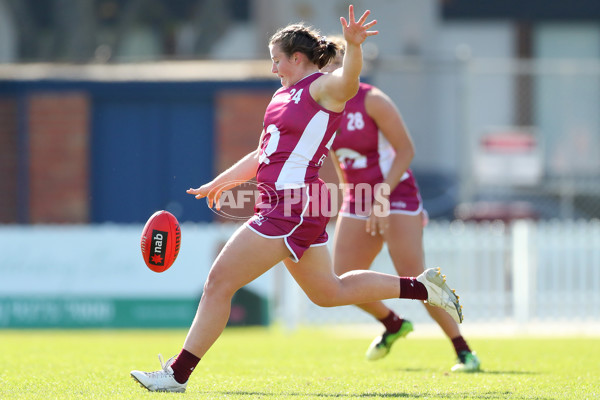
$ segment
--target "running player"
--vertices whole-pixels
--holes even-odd
[[[388,245],[388,251],[399,276],[417,276],[424,271],[424,256],[422,240],[423,228],[428,222],[416,181],[409,167],[414,155],[413,142],[401,116],[392,100],[378,88],[361,82],[357,95],[346,103],[342,123],[331,148],[331,156],[340,180],[346,187],[343,203],[337,220],[334,241],[334,269],[338,276],[358,267],[369,268],[386,241]],[[386,356],[397,339],[404,337],[414,329],[411,322],[401,318],[379,300],[378,302],[357,304],[360,308],[369,313],[384,325],[385,331],[372,342],[366,353],[367,360],[376,360]],[[429,314],[439,325],[451,341],[457,354],[457,364],[452,367],[452,371],[470,372],[479,370],[480,362],[476,354],[469,348],[453,318],[443,309],[424,303]],[[373,204],[379,200],[374,195],[376,184],[389,186],[388,198],[390,210],[389,216],[381,217],[370,211]],[[332,72],[341,66],[345,44],[342,37],[330,37],[343,50],[321,71]]]
[[[342,67],[332,75],[319,72],[336,54],[337,46],[304,25],[297,24],[281,29],[272,36],[269,45],[273,72],[280,78],[282,86],[274,95],[266,110],[259,147],[207,184],[186,191],[199,199],[206,197],[210,207],[218,203],[221,192],[256,176],[261,193],[255,208],[255,215],[234,233],[215,260],[209,273],[197,311],[180,353],[162,364],[162,369],[154,372],[131,371],[131,376],[150,391],[184,392],[193,369],[221,334],[228,322],[232,298],[236,291],[258,277],[281,261],[311,300],[318,305],[325,307],[362,303],[398,297],[424,300],[448,310],[458,322],[462,322],[462,311],[457,297],[448,287],[438,270],[429,269],[417,278],[403,278],[371,271],[353,271],[339,277],[333,271],[325,230],[328,220],[316,205],[314,198],[320,196],[323,183],[318,177],[318,171],[328,153],[335,132],[339,125],[346,102],[356,94],[362,65],[362,42],[378,32],[369,30],[377,21],[366,22],[369,10],[356,21],[353,6],[349,6],[349,19],[341,18],[342,29],[347,45]]]

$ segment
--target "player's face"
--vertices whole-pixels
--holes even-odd
[[[343,55],[339,53],[338,53],[334,59],[332,61],[320,70],[323,72],[332,72],[341,67],[342,67],[343,63]]]
[[[281,81],[282,86],[287,87],[292,86],[295,82],[295,77],[296,65],[293,61],[293,57],[288,57],[285,53],[281,51],[280,47],[277,44],[269,46],[271,57],[272,63],[272,67],[271,71],[275,74],[277,74]]]

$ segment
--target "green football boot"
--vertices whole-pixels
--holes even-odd
[[[463,351],[459,353],[458,363],[451,368],[451,372],[475,372],[480,371],[480,365],[481,363],[475,352]]]
[[[404,320],[399,331],[394,333],[386,331],[381,335],[375,338],[369,347],[366,353],[366,358],[371,361],[377,360],[383,358],[389,353],[392,346],[395,341],[400,338],[405,337],[413,330],[413,326],[411,322],[407,320]]]

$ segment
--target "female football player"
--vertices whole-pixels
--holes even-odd
[[[369,268],[385,242],[398,276],[417,276],[424,271],[424,257],[422,237],[427,218],[416,181],[409,167],[415,152],[412,140],[400,113],[390,98],[378,88],[365,83],[360,83],[357,95],[347,102],[340,127],[331,148],[331,156],[339,178],[346,188],[341,210],[336,222],[333,262],[335,271],[339,276],[357,267]],[[365,356],[370,360],[377,360],[387,355],[393,343],[413,330],[412,322],[401,318],[380,301],[356,305],[383,323],[385,331],[372,342]],[[456,322],[445,310],[425,303],[425,307],[432,318],[436,321],[453,344],[458,360],[452,371],[469,372],[479,370],[481,362],[463,338]],[[372,188],[382,184],[390,189],[386,196],[390,209],[389,215],[381,216],[371,212],[371,205],[380,200],[373,196],[374,189],[364,191],[366,183]],[[332,72],[342,66],[345,44],[343,38],[334,36],[330,38],[340,49],[339,54],[321,71]]]
[[[234,233],[215,260],[209,273],[198,309],[180,353],[163,364],[163,369],[155,372],[132,371],[130,375],[150,391],[184,392],[192,370],[221,334],[228,321],[232,298],[236,291],[261,275],[281,261],[311,300],[324,307],[362,303],[398,297],[425,300],[448,310],[458,321],[462,321],[462,311],[457,297],[448,287],[438,270],[430,269],[417,278],[404,278],[372,271],[353,271],[339,277],[334,273],[327,245],[326,226],[328,219],[319,207],[324,203],[321,195],[324,184],[318,177],[318,171],[327,155],[346,102],[356,94],[362,65],[362,42],[378,32],[369,30],[377,21],[366,22],[369,10],[356,21],[353,7],[349,6],[349,19],[341,18],[343,35],[347,45],[342,67],[331,75],[319,72],[336,54],[336,45],[319,36],[317,32],[301,24],[292,25],[275,32],[269,43],[273,73],[279,77],[282,87],[276,91],[266,110],[259,147],[210,182],[187,192],[199,199],[206,197],[210,207],[217,205],[222,192],[256,176],[261,193],[255,208],[255,215]]]

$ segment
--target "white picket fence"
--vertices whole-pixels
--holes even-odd
[[[455,287],[463,305],[466,321],[470,323],[511,323],[518,326],[534,323],[592,323],[595,327],[600,321],[600,220],[586,221],[520,221],[507,225],[500,222],[487,223],[433,222],[425,229],[424,238],[427,267],[441,267],[451,286]],[[282,305],[278,310],[289,328],[299,324],[367,323],[374,319],[356,307],[320,308],[312,304],[300,291],[290,278],[281,278],[287,283],[281,291]],[[428,322],[432,321],[418,302],[407,300],[390,300],[385,303],[413,322]],[[373,270],[394,273],[386,247],[374,262]]]

